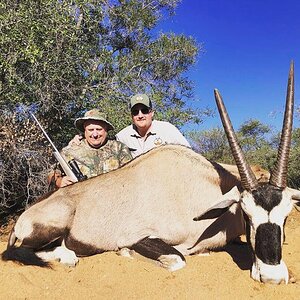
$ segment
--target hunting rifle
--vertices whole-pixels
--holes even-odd
[[[38,125],[49,142],[54,150],[53,155],[54,153],[54,156],[57,160],[62,168],[65,174],[71,178],[73,182],[76,182],[84,180],[88,177],[87,176],[82,174],[75,160],[73,159],[71,160],[67,163],[60,153],[42,126],[33,113],[30,113],[33,118]]]

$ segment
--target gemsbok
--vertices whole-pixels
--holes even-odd
[[[300,201],[300,191],[287,187],[287,167],[291,141],[294,94],[294,66],[291,62],[288,83],[285,113],[277,160],[268,182],[261,183],[246,161],[235,134],[219,92],[215,89],[215,97],[219,111],[237,167],[240,176],[236,176],[223,165],[211,162],[185,146],[169,145],[158,147],[135,159],[121,168],[111,172],[59,189],[33,205],[20,216],[11,232],[6,250],[2,255],[2,260],[12,260],[27,264],[47,266],[51,260],[59,260],[63,263],[74,266],[78,261],[78,256],[88,256],[107,251],[118,251],[122,249],[130,249],[158,262],[162,266],[172,271],[182,268],[185,264],[184,256],[216,249],[245,233],[251,249],[253,262],[251,273],[252,278],[261,282],[277,283],[288,282],[289,277],[288,270],[282,258],[283,233],[285,221],[293,206],[293,201]],[[17,239],[21,243],[16,246]]]

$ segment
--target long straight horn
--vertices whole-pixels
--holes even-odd
[[[287,177],[288,161],[291,144],[292,129],[293,123],[294,94],[294,64],[292,60],[290,67],[288,82],[287,91],[285,112],[282,131],[281,134],[281,138],[276,163],[271,175],[269,183],[274,186],[281,188],[285,188],[287,185]]]
[[[248,164],[246,160],[243,152],[238,142],[236,135],[234,131],[229,117],[223,102],[222,98],[217,89],[214,90],[215,98],[216,102],[224,129],[227,136],[230,147],[241,177],[241,181],[243,188],[249,191],[255,190],[258,185],[258,182],[252,170]]]

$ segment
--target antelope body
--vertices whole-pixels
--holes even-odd
[[[31,207],[20,216],[11,234],[7,249],[1,256],[6,260],[15,260],[29,264],[46,265],[48,260],[58,259],[67,264],[75,265],[78,260],[77,256],[93,255],[105,251],[117,251],[121,249],[132,249],[147,257],[157,260],[161,265],[173,271],[182,268],[185,264],[184,256],[205,251],[223,246],[229,241],[246,232],[248,242],[252,251],[253,264],[251,272],[251,277],[258,281],[275,283],[288,282],[288,270],[282,258],[283,229],[285,220],[292,207],[292,199],[300,200],[300,192],[286,187],[286,177],[292,125],[294,85],[293,76],[293,63],[291,65],[288,88],[285,118],[277,162],[268,183],[260,183],[247,163],[239,146],[220,94],[215,89],[215,96],[225,131],[228,138],[240,177],[236,177],[230,167],[210,162],[202,156],[183,146],[169,145],[157,148],[135,159],[118,170],[60,189]],[[14,246],[17,239],[21,241],[20,247]]]

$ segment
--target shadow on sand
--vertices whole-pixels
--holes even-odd
[[[252,264],[251,254],[250,253],[249,248],[246,242],[232,242],[228,244],[223,248],[218,251],[224,251],[228,253],[232,258],[232,259],[237,265],[241,270],[251,270]]]

